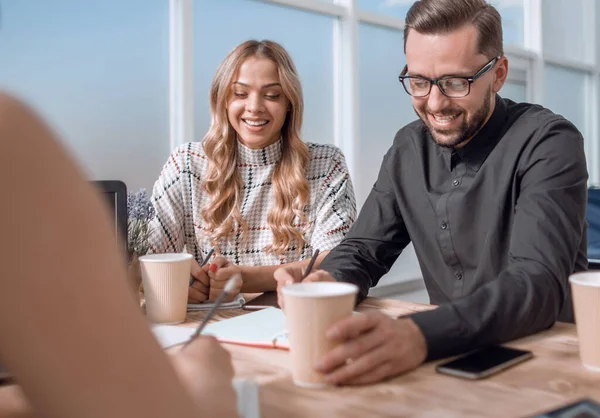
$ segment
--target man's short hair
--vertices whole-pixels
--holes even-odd
[[[490,58],[503,55],[503,45],[501,17],[497,9],[484,0],[421,0],[415,2],[408,11],[405,21],[404,36],[404,49],[406,53],[406,43],[408,35],[411,29],[423,34],[445,34],[460,28],[465,25],[470,24],[474,25],[478,33],[478,52]]]

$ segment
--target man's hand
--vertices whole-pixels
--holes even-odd
[[[188,303],[192,303],[194,304],[203,302],[207,300],[209,296],[210,282],[208,271],[209,266],[207,265],[201,267],[196,260],[192,260],[191,270],[191,274],[194,280],[188,291]]]
[[[326,374],[326,382],[333,384],[343,384],[356,385],[377,382],[385,379],[411,370],[423,363],[427,355],[427,349],[426,342],[422,333],[416,324],[409,318],[396,320],[378,312],[366,312],[368,313],[348,317],[331,326],[326,333],[328,338],[343,343],[328,353],[315,365],[315,369]]]
[[[230,302],[240,293],[244,278],[240,267],[230,262],[225,257],[217,256],[207,270],[210,281],[209,301],[213,301],[216,300],[218,296],[222,293],[227,282],[233,275],[238,274],[243,278],[239,285],[232,294],[228,295],[224,298],[223,302]]]
[[[326,270],[317,270],[310,273],[303,281],[302,279],[306,266],[296,263],[289,263],[291,264],[278,268],[274,273],[274,277],[277,283],[278,304],[283,309],[284,307],[283,296],[280,290],[284,287],[291,284],[301,282],[322,282],[326,281],[333,282],[336,280]]]
[[[231,417],[237,416],[236,403],[236,394],[233,388],[232,383],[234,372],[230,354],[215,338],[206,336],[199,336],[188,345],[170,353],[170,359],[179,377],[198,406],[208,416]]]

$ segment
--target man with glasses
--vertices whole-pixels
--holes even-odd
[[[501,19],[496,9],[483,0],[423,0],[415,2],[407,13],[404,37],[407,65],[399,77],[420,119],[402,128],[384,158],[377,181],[348,235],[305,280],[350,282],[360,287],[360,299],[387,273],[403,249],[413,242],[432,305],[440,305],[437,309],[394,320],[376,312],[352,316],[330,328],[328,337],[343,342],[315,365],[334,384],[360,384],[374,382],[411,370],[426,360],[432,360],[528,335],[552,326],[556,320],[573,320],[568,275],[587,268],[585,211],[587,192],[587,174],[582,135],[569,121],[540,106],[506,100],[497,95],[506,80],[509,62],[503,53]],[[301,279],[301,270],[286,266],[275,273],[279,287]]]

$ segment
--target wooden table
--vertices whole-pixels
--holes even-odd
[[[471,381],[438,374],[434,370],[436,363],[429,363],[408,374],[375,385],[314,390],[296,387],[292,382],[289,352],[281,350],[226,345],[232,354],[237,377],[251,377],[259,382],[262,417],[349,417],[415,417],[438,418],[465,417],[529,417],[585,397],[600,401],[600,373],[589,372],[580,363],[575,325],[558,323],[552,329],[514,342],[506,345],[533,351],[535,358],[501,373],[480,381]],[[376,309],[395,317],[434,308],[432,306],[392,300],[369,298],[359,305],[358,311],[364,311]],[[243,314],[241,310],[221,311],[218,320]],[[195,313],[183,326],[192,326],[202,317]]]
[[[507,345],[534,351],[534,359],[482,381],[470,381],[438,374],[434,371],[435,363],[428,363],[405,375],[377,384],[358,387],[343,387],[315,390],[296,387],[291,380],[289,352],[283,350],[248,347],[226,344],[232,354],[237,377],[253,377],[259,384],[262,416],[266,418],[321,417],[414,417],[437,418],[466,417],[528,417],[584,397],[600,401],[600,373],[589,372],[581,366],[578,354],[578,342],[574,326],[560,323],[549,330]],[[369,298],[359,306],[358,311],[380,310],[394,317],[434,308],[431,306],[399,301]],[[27,408],[22,394],[17,386],[0,387],[0,417],[23,417]],[[181,326],[194,326],[205,312],[189,313],[188,320]],[[219,311],[217,319],[223,319],[247,313],[241,310]]]

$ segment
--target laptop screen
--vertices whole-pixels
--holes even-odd
[[[111,215],[114,222],[114,233],[118,240],[118,244],[125,252],[126,248],[127,228],[127,189],[125,183],[121,181],[94,181],[93,183],[100,189],[111,211]]]
[[[117,218],[118,220],[117,207],[117,202],[118,200],[117,193],[113,191],[105,191],[103,194],[111,210],[111,215],[114,222],[114,233],[116,237],[120,236],[121,232],[118,225]]]

